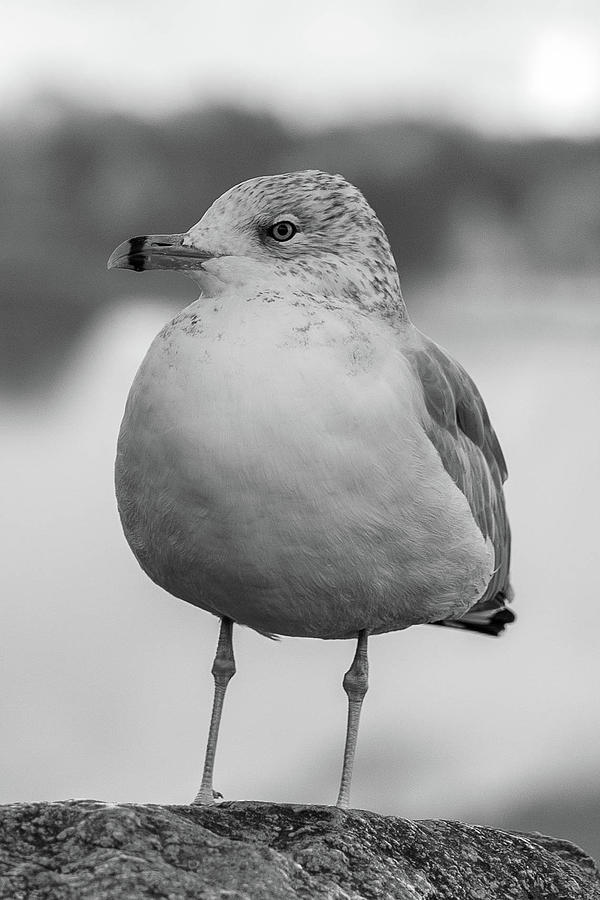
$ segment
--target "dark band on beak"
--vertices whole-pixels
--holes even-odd
[[[149,237],[145,235],[132,238],[129,241],[130,248],[126,258],[129,266],[137,272],[145,271],[144,270],[147,261],[147,257],[143,250],[148,238]]]

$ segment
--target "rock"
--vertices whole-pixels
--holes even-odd
[[[343,812],[334,808],[251,803],[223,803],[212,808],[126,804],[113,805],[84,800],[55,803],[16,804],[0,807],[0,897],[9,900],[134,900],[138,898],[260,900],[264,898],[328,898],[332,900],[447,898],[451,900],[551,900],[600,899],[600,874],[591,859],[571,843],[537,834],[513,833],[450,821],[410,821],[359,810]]]

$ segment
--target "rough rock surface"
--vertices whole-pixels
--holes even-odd
[[[448,821],[411,821],[358,810],[342,812],[333,808],[249,803],[226,803],[210,808],[126,804],[109,805],[93,801],[72,801],[57,803],[18,804],[0,807],[0,897],[12,900],[114,900],[139,898],[261,900],[265,898],[331,898],[335,900],[447,898],[451,900],[514,900],[560,900],[600,898],[600,875],[591,859],[571,843],[536,834],[526,835]]]

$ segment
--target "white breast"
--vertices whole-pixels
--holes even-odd
[[[401,336],[383,319],[365,317],[355,310],[332,310],[322,303],[294,305],[271,293],[248,301],[230,296],[196,301],[162,331],[151,347],[131,389],[120,436],[116,473],[119,506],[127,539],[148,574],[174,595],[262,631],[323,637],[347,637],[364,628],[386,631],[464,611],[484,592],[493,568],[493,553],[474,523],[466,500],[450,479],[421,427],[422,405],[420,389],[403,358]]]

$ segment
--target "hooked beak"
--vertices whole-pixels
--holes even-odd
[[[184,246],[183,241],[187,234],[173,234],[169,235],[149,235],[134,237],[120,244],[112,253],[107,263],[107,269],[119,268],[135,270],[139,272],[151,269],[173,269],[186,271],[202,269],[202,263],[215,257],[214,253],[206,252],[194,247]]]

